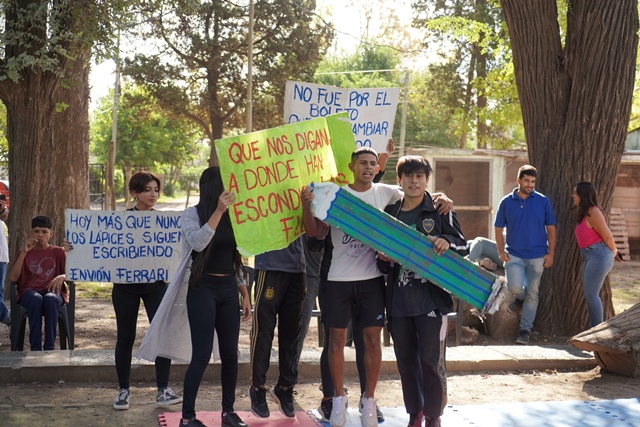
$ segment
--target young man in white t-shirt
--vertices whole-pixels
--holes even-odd
[[[344,348],[346,342],[347,326],[351,318],[362,328],[365,346],[364,361],[366,376],[366,390],[360,401],[362,427],[377,426],[376,405],[374,394],[381,363],[381,331],[384,324],[384,310],[385,284],[383,275],[377,268],[375,251],[361,242],[333,227],[330,230],[333,247],[331,264],[323,292],[323,298],[331,303],[323,306],[323,321],[330,330],[328,351],[331,374],[334,385],[335,393],[330,420],[331,426],[340,427],[346,423],[346,411],[348,403],[343,386]],[[374,149],[362,147],[353,152],[349,167],[354,175],[354,182],[342,188],[365,202],[382,210],[388,205],[401,199],[403,194],[399,187],[382,184],[374,184],[373,180],[378,170],[378,156]],[[303,193],[302,198],[306,208],[313,197],[307,188]],[[451,201],[443,197],[444,210],[451,210]],[[307,231],[312,236],[316,234],[316,230],[311,230],[307,226]]]
[[[336,395],[334,399],[330,422],[332,426],[343,426],[346,421],[347,398],[343,389],[344,346],[346,342],[347,328],[350,318],[362,328],[365,346],[364,359],[366,378],[366,390],[361,400],[363,426],[377,426],[374,394],[381,362],[381,331],[384,324],[384,305],[385,281],[376,264],[376,251],[332,226],[330,231],[333,244],[333,255],[324,292],[324,300],[332,302],[324,307],[323,318],[330,330],[328,354],[330,369]],[[354,182],[342,188],[363,201],[380,209],[402,198],[400,187],[383,184],[373,184],[373,179],[378,171],[378,157],[376,151],[363,147],[354,152],[349,167],[354,175]]]

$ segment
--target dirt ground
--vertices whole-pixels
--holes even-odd
[[[165,410],[156,409],[154,402],[155,389],[152,383],[133,383],[131,408],[127,411],[114,411],[111,405],[117,392],[115,370],[113,383],[53,383],[3,384],[0,388],[0,425],[4,427],[13,426],[74,426],[78,425],[97,426],[157,426],[157,415]],[[592,370],[542,371],[478,372],[461,374],[451,373],[448,380],[449,403],[453,405],[494,403],[499,399],[512,402],[560,400],[586,400],[632,398],[640,396],[640,380],[602,372],[597,368]],[[96,290],[79,288],[76,315],[76,329],[75,336],[76,350],[113,349],[115,340],[115,316],[106,291],[99,297],[90,297]],[[616,266],[612,278],[617,311],[623,310],[640,301],[640,262],[635,261]],[[376,394],[381,407],[403,406],[399,377],[394,376],[381,377]],[[296,401],[299,409],[308,410],[317,408],[321,397],[318,382],[299,384],[296,388]],[[220,410],[220,388],[218,383],[203,383],[197,406],[198,410]],[[240,378],[237,390],[236,410],[249,410],[249,402],[246,392],[247,382]],[[313,318],[305,346],[317,346],[317,323]],[[141,309],[138,325],[138,346],[148,326],[146,315]],[[249,324],[242,324],[240,347],[249,348]],[[9,351],[8,332],[0,327],[0,351]],[[351,378],[346,383],[355,402],[359,386],[355,379]],[[563,342],[567,337],[536,337],[538,343]],[[493,345],[502,344],[481,334],[476,345]],[[177,391],[182,392],[182,383],[170,384]],[[180,404],[168,409],[180,411]],[[276,410],[275,403],[270,403],[272,410]]]
[[[157,426],[157,414],[166,411],[180,411],[180,404],[161,410],[154,405],[155,389],[151,383],[132,383],[132,397],[130,409],[126,411],[115,411],[111,405],[116,394],[115,383],[19,384],[4,384],[0,390],[0,423],[3,427],[24,426],[48,426],[55,427],[78,426]],[[597,368],[589,371],[574,371],[474,373],[462,375],[453,374],[448,378],[449,403],[455,405],[493,403],[500,401],[516,402],[634,398],[640,395],[640,381],[602,372]],[[378,384],[376,393],[380,407],[403,406],[400,382],[396,377],[383,377]],[[318,407],[321,396],[318,382],[301,384],[296,387],[295,401],[298,410],[310,410]],[[202,383],[196,408],[205,411],[220,410],[220,386],[216,383]],[[237,389],[235,410],[249,410],[249,400],[246,394],[247,382],[240,382]],[[351,392],[350,404],[354,406],[359,387],[353,378],[345,384]],[[278,410],[276,404],[269,398],[269,404],[272,411]],[[181,384],[172,384],[176,390],[181,390]]]

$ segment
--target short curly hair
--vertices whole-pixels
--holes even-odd
[[[49,217],[42,215],[33,218],[31,222],[31,227],[33,228],[37,227],[44,228],[53,229],[53,223],[52,221]]]

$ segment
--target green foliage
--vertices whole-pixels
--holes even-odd
[[[114,172],[114,191],[116,195],[116,197],[124,197],[125,195],[125,189],[124,174],[122,170],[118,169],[117,168]]]
[[[165,112],[143,88],[125,85],[118,110],[118,129],[116,145],[116,163],[124,169],[139,167],[157,170],[163,164],[177,167],[194,159],[198,151],[197,141],[202,137],[191,122],[181,118],[174,118]],[[111,94],[101,99],[98,104],[98,112],[93,117],[90,134],[92,152],[102,162],[106,162],[112,134],[112,105],[113,91]]]
[[[640,44],[639,42],[638,47],[636,63],[636,73],[634,89],[632,103],[632,109],[628,129],[630,131],[640,128]],[[640,12],[640,3],[639,5],[639,14]],[[639,35],[640,37],[640,30]]]
[[[176,192],[176,187],[177,187],[174,183],[170,182],[166,182],[163,188],[162,189],[163,194],[169,197],[174,197]]]
[[[407,118],[406,137],[407,141],[415,142],[421,145],[431,145],[449,147],[457,147],[460,133],[459,122],[461,100],[457,97],[463,83],[459,75],[455,74],[455,68],[448,64],[430,66],[428,71],[413,76],[410,84],[409,103]]]
[[[69,73],[66,67],[67,61],[77,59],[78,53],[86,46],[95,46],[97,54],[101,57],[111,57],[118,25],[126,25],[134,20],[132,6],[145,0],[98,0],[86,1],[70,0],[17,2],[12,0],[0,0],[0,14],[3,24],[0,28],[0,45],[5,46],[5,56],[0,68],[0,81],[7,80],[17,83],[27,74],[34,71],[49,73],[68,80],[67,84],[77,78]]]
[[[506,27],[501,15],[498,1],[443,0],[435,2],[428,0],[413,1],[415,16],[414,23],[428,31],[429,45],[440,43],[442,47],[442,60],[422,71],[412,73],[409,92],[405,140],[422,144],[455,147],[474,148],[480,125],[485,124],[481,130],[484,143],[494,148],[509,148],[518,146],[525,139]],[[404,72],[399,70],[394,72],[358,73],[353,71],[399,69],[403,58],[399,51],[379,45],[379,41],[365,39],[353,54],[340,54],[326,57],[319,67],[314,82],[345,87],[377,87],[404,86]],[[402,105],[396,117],[394,137],[398,138]]]
[[[462,103],[461,94],[464,89],[464,84],[454,64],[446,63],[431,66],[428,70],[411,76],[409,91],[407,119],[405,139],[411,143],[456,147],[465,121],[461,120]],[[366,40],[353,53],[327,56],[320,65],[314,79],[315,83],[355,88],[404,86],[405,70],[399,69],[401,59],[398,51],[388,47],[378,45]],[[402,105],[397,113],[393,135],[397,139],[400,132]]]
[[[56,106],[55,110],[57,113],[65,111],[69,106],[69,104],[62,102],[58,102],[54,105]]]
[[[454,122],[449,122],[448,134],[459,138],[459,145],[473,149],[470,137],[475,134],[478,147],[508,148],[517,146],[525,139],[510,51],[507,29],[497,0],[442,0],[435,2],[428,0],[415,0],[412,4],[414,11],[414,25],[424,28],[429,32],[428,43],[441,46],[444,68],[448,70],[447,77],[443,80],[441,74],[434,74],[433,81],[442,90],[448,83],[456,101],[445,105],[456,110],[453,115],[447,113],[446,117],[453,118]]]
[[[106,301],[111,301],[111,292],[113,287],[111,283],[89,282],[76,282],[76,290],[77,294],[76,296],[78,299],[95,298]]]
[[[397,51],[391,48],[377,45],[365,39],[357,48],[355,53],[351,54],[332,55],[325,57],[318,67],[314,80],[317,84],[326,84],[349,88],[387,87],[399,85],[398,74],[390,71],[395,69],[399,66],[401,58]]]
[[[200,177],[204,169],[206,168],[206,164],[203,164],[199,166],[191,166],[184,168],[179,179],[179,184],[182,191],[198,191],[199,189],[198,185]]]
[[[149,51],[126,62],[125,72],[152,94],[165,109],[188,118],[201,127],[210,141],[221,137],[223,133],[245,128],[245,114],[247,86],[247,55],[248,6],[233,2],[149,1],[148,5],[152,15],[140,34],[146,41]],[[282,123],[282,107],[286,79],[310,80],[332,37],[330,29],[315,24],[315,0],[303,0],[293,3],[287,0],[257,0],[255,6],[253,85],[254,89],[253,118],[253,129],[272,127]]]

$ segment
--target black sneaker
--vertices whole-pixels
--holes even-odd
[[[323,398],[320,405],[318,409],[318,411],[322,417],[321,421],[326,422],[330,422],[331,411],[332,409],[333,403],[333,399],[334,398],[331,397],[327,398]]]
[[[246,423],[234,412],[226,413],[223,412],[221,418],[221,426],[240,427],[248,427]]]
[[[180,419],[178,427],[207,427],[206,425],[201,422],[201,421],[194,417],[193,416],[185,425]]]
[[[172,389],[167,387],[166,389],[160,390],[157,391],[156,406],[166,406],[175,404],[183,402],[183,398],[177,395]]]
[[[249,390],[249,395],[251,403],[251,412],[258,417],[263,418],[267,418],[271,415],[266,401],[266,389],[262,387],[257,387],[251,386]]]
[[[525,330],[520,330],[519,333],[518,337],[515,342],[515,343],[523,345],[527,345],[529,343],[530,333],[529,331]]]
[[[130,393],[129,389],[121,389],[118,394],[114,401],[113,408],[119,410],[125,410],[129,408],[130,394]]]
[[[270,393],[276,402],[279,404],[280,410],[284,415],[291,418],[295,417],[295,411],[293,401],[293,386],[286,389],[278,384],[270,390]]]
[[[511,313],[517,313],[523,306],[524,301],[519,299],[515,299],[514,301],[509,304],[507,310]]]

